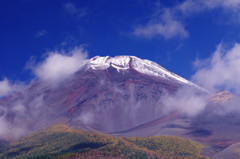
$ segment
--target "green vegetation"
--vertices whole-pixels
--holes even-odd
[[[200,143],[194,142],[191,140],[189,140],[177,137],[169,136],[160,136],[156,137],[144,137],[138,138],[140,137],[125,138],[125,140],[126,140],[133,143],[138,146],[153,151],[157,153],[162,157],[160,158],[179,158],[177,159],[184,158],[201,158],[203,157],[198,154],[201,154],[203,147]]]
[[[181,158],[187,159],[194,158],[206,158],[200,155],[203,147],[202,145],[196,142],[189,140],[177,137],[168,136],[150,137],[141,137],[127,138],[115,137],[108,135],[100,133],[83,131],[70,128],[64,125],[56,125],[42,131],[39,131],[30,136],[23,138],[9,144],[9,145],[2,148],[2,154],[0,151],[0,158],[7,159],[40,159],[44,158],[49,159],[70,159],[93,158],[130,158],[134,159],[157,158],[174,158],[182,159]]]

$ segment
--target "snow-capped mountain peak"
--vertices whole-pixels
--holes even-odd
[[[106,69],[110,67],[113,67],[117,69],[117,71],[125,71],[130,69],[134,69],[140,73],[145,74],[151,76],[162,78],[167,80],[176,81],[174,82],[182,83],[200,88],[196,85],[189,81],[179,76],[178,75],[167,70],[158,64],[149,60],[143,59],[133,56],[117,56],[113,57],[107,56],[104,57],[96,56],[86,61],[88,62],[89,69],[90,68],[94,70],[102,70]]]

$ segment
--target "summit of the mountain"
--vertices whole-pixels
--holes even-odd
[[[86,65],[87,63],[88,67],[94,70],[103,70],[107,69],[111,67],[115,68],[118,72],[125,71],[134,70],[142,74],[148,75],[149,76],[153,76],[159,78],[165,79],[166,80],[170,80],[174,81],[178,83],[182,83],[196,87],[200,88],[191,82],[179,76],[178,75],[167,70],[158,64],[149,60],[145,59],[141,59],[137,57],[133,56],[117,56],[113,57],[107,56],[104,57],[96,56],[88,60],[86,60]]]

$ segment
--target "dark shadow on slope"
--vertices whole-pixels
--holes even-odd
[[[23,153],[31,150],[37,147],[40,147],[38,146],[35,146],[31,147],[25,147],[21,148],[17,151],[7,153],[6,156],[10,157],[14,157],[19,155]]]
[[[6,147],[9,145],[9,142],[8,142],[4,140],[0,139],[0,153],[4,152]]]
[[[59,153],[74,152],[78,151],[80,150],[89,148],[92,149],[97,149],[106,145],[107,144],[99,143],[79,143],[81,144],[77,144],[72,146],[67,150],[65,150]]]
[[[188,128],[180,125],[172,124],[168,124],[170,125],[162,126],[162,128],[177,128],[186,129]]]
[[[204,129],[195,129],[191,131],[192,132],[186,133],[195,137],[206,137],[212,135],[212,132],[208,130]]]

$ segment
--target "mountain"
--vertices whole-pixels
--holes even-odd
[[[59,124],[64,124],[74,129],[79,129],[96,133],[103,133],[118,137],[139,137],[169,135],[184,138],[191,139],[205,144],[204,154],[210,156],[220,154],[230,146],[240,141],[239,129],[240,111],[236,111],[239,101],[239,97],[235,96],[228,92],[221,92],[216,94],[212,94],[191,82],[165,69],[156,63],[138,58],[133,56],[101,57],[97,56],[83,62],[82,66],[75,74],[60,82],[48,81],[44,81],[37,79],[33,80],[28,86],[7,96],[0,98],[0,126],[5,129],[0,129],[0,136],[3,140],[12,141],[17,138],[29,135],[34,131],[43,129],[49,126]]]
[[[9,96],[0,99],[0,105],[3,105],[0,110],[0,115],[5,118],[9,123],[15,127],[23,127],[34,130],[54,123],[66,123],[84,128],[88,127],[105,132],[113,132],[125,130],[149,121],[156,119],[165,115],[162,109],[162,98],[168,94],[172,94],[182,86],[193,87],[201,92],[203,90],[194,84],[182,78],[175,74],[168,71],[156,63],[131,56],[119,56],[117,57],[95,57],[85,61],[80,70],[66,80],[58,84],[53,84],[46,81],[35,80],[28,86],[24,89]],[[24,116],[26,111],[28,115]]]
[[[88,132],[81,130],[77,130],[70,128],[65,125],[56,125],[43,130],[36,132],[32,135],[18,140],[10,143],[3,148],[4,152],[0,154],[0,158],[5,159],[12,159],[35,158],[45,158],[50,159],[57,158],[61,159],[98,158],[117,158],[121,159],[130,158],[182,158],[189,159],[193,158],[198,159],[208,159],[200,154],[202,150],[203,145],[193,141],[177,137],[166,136],[154,137],[143,137],[125,138],[115,137],[108,135],[100,133],[92,132]]]

